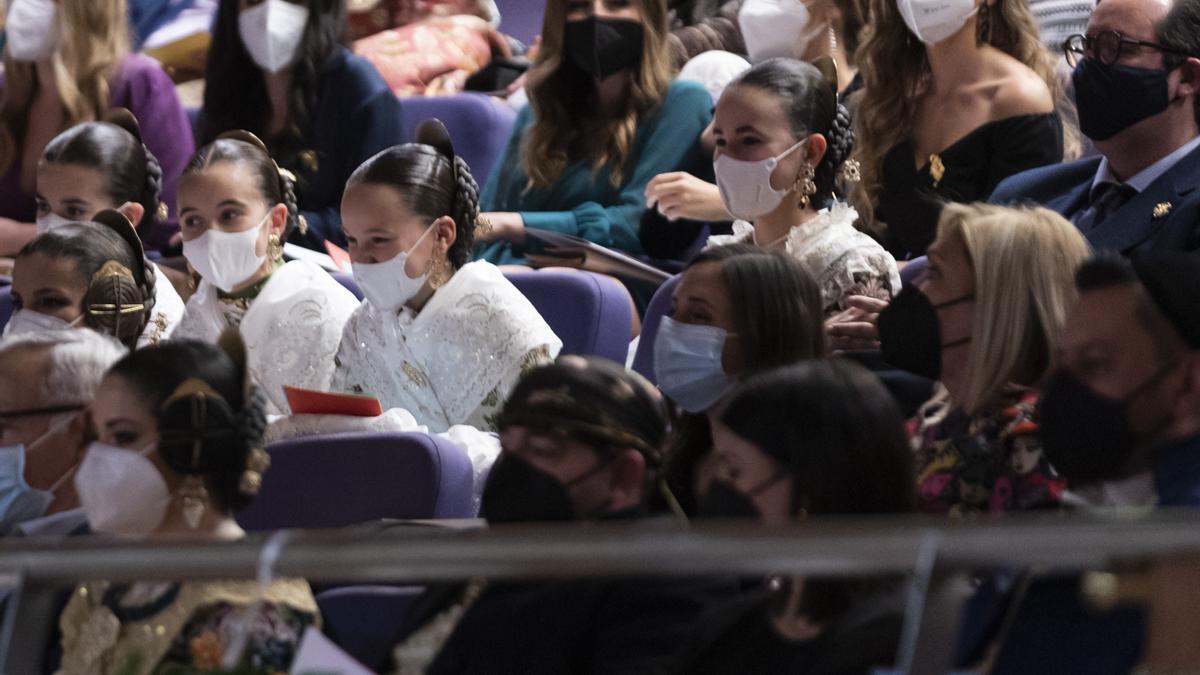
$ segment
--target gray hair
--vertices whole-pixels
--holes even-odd
[[[49,350],[50,368],[41,384],[47,404],[87,404],[93,400],[95,391],[108,370],[127,353],[126,348],[114,339],[89,329],[62,330],[11,335],[0,339],[0,358],[16,349],[44,347]]]

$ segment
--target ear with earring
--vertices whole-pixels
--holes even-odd
[[[439,252],[435,249],[430,265],[429,276],[429,281],[431,288],[435,289],[439,288],[447,283],[453,274],[452,267],[448,258],[448,249]]]
[[[283,246],[279,235],[272,233],[268,236],[267,259],[273,261],[280,259],[283,253]]]

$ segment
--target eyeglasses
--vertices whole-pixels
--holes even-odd
[[[1192,55],[1181,50],[1152,42],[1128,38],[1116,31],[1104,31],[1092,36],[1079,34],[1071,35],[1063,44],[1063,49],[1068,65],[1074,68],[1085,57],[1093,59],[1104,65],[1113,65],[1125,54],[1136,53],[1139,48],[1144,47],[1187,58]]]

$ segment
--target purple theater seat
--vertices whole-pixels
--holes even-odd
[[[5,327],[13,312],[11,293],[12,288],[11,285],[5,285],[0,288],[0,331]]]
[[[330,272],[331,276],[340,284],[348,290],[360,301],[364,298],[363,293],[352,274],[343,272]]]
[[[533,39],[542,33],[543,18],[545,7],[545,0],[495,0],[501,15],[501,22],[500,27],[501,32],[516,38],[527,44],[532,44]]]
[[[618,282],[611,278],[589,272],[570,270],[544,270],[538,271],[504,273],[506,277],[527,297],[563,343],[562,354],[600,356],[621,363],[625,362],[632,333],[632,305],[628,291]]]
[[[349,433],[287,440],[267,447],[272,464],[264,476],[260,492],[249,508],[236,515],[238,521],[246,530],[257,531],[296,528],[335,528],[387,518],[402,519],[468,518],[475,517],[472,501],[473,469],[465,450],[445,439],[420,433]]]
[[[900,275],[901,281],[904,286],[912,285],[922,274],[927,268],[928,264],[928,260],[926,256],[921,256],[908,262],[900,271]]]
[[[435,117],[443,122],[450,134],[456,152],[464,158],[479,186],[483,186],[508,141],[516,114],[515,110],[497,99],[480,93],[468,92],[446,97],[410,97],[403,100],[401,113],[404,138],[412,139],[419,123]]]
[[[321,612],[324,633],[344,650],[373,672],[383,672],[393,648],[402,637],[407,609],[424,588],[419,586],[346,586],[317,594],[316,600]]]
[[[676,275],[660,286],[648,304],[642,323],[641,335],[631,369],[645,377],[651,382],[657,384],[654,369],[654,344],[662,317],[669,313],[673,293],[680,280],[680,275]]]

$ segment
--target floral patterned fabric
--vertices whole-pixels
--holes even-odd
[[[1043,455],[1035,414],[1038,395],[1035,391],[1013,393],[1007,402],[971,419],[953,413],[944,420],[921,431],[921,418],[910,420],[909,429],[915,452],[919,508],[924,512],[960,514],[976,512],[1026,510],[1058,507],[1067,484],[1049,464]]]
[[[313,615],[299,612],[283,605],[253,605],[248,612],[229,603],[219,603],[198,609],[191,620],[177,636],[163,659],[153,671],[154,675],[187,675],[219,671],[231,640],[230,635],[245,621],[248,638],[245,651],[236,668],[231,671],[220,671],[249,675],[271,675],[288,672],[304,631],[313,621]]]
[[[404,26],[433,16],[474,15],[498,23],[494,0],[349,0],[347,4],[349,29],[354,39],[366,37],[388,29]]]
[[[473,16],[433,17],[398,28],[387,30],[355,42],[354,52],[372,62],[396,96],[442,96],[461,92],[469,76],[490,62],[494,50],[502,53],[507,51],[507,45],[501,35],[484,20]]]

